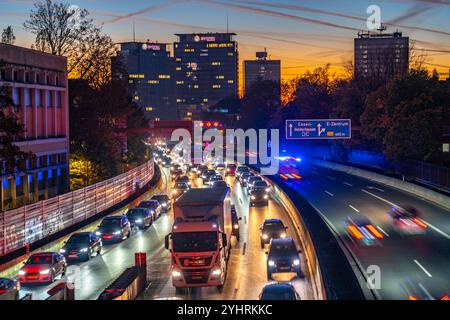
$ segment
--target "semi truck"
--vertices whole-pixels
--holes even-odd
[[[195,287],[206,287],[215,286],[221,291],[225,281],[227,272],[227,263],[230,256],[232,229],[231,203],[229,188],[192,189],[183,194],[173,205],[174,219],[172,232],[165,237],[165,247],[171,252],[172,262],[172,282],[178,293],[186,288]]]

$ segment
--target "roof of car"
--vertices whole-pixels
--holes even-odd
[[[272,290],[283,289],[283,290],[288,289],[292,290],[293,288],[293,287],[290,283],[286,282],[274,282],[276,283],[271,283],[267,284],[264,288],[264,290],[268,289]]]
[[[266,219],[264,222],[264,224],[269,223],[282,223],[282,220],[277,218],[274,218],[270,219]]]
[[[289,237],[285,237],[287,238],[274,238],[270,241],[272,241],[272,244],[279,244],[288,243],[292,243],[294,242],[293,238]]]

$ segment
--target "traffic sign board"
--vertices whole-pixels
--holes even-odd
[[[286,139],[351,139],[351,119],[291,119],[286,121]]]

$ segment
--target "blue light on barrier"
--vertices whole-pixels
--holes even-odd
[[[8,188],[8,179],[4,179],[3,182],[3,188],[6,189]]]
[[[53,174],[52,170],[48,170],[48,177],[50,180],[53,176]]]
[[[22,177],[19,176],[15,177],[15,184],[16,186],[20,186],[21,184],[21,178]]]
[[[59,168],[57,168],[57,176],[60,176],[61,174],[61,169]]]
[[[33,182],[33,176],[32,175],[28,175],[28,182],[31,183]]]
[[[42,172],[38,172],[38,181],[42,181],[43,180],[43,176]]]

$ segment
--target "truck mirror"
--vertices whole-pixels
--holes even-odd
[[[223,247],[227,247],[227,237],[225,233],[222,233],[222,243]]]
[[[169,244],[170,234],[169,234],[165,236],[165,249],[169,250]]]

